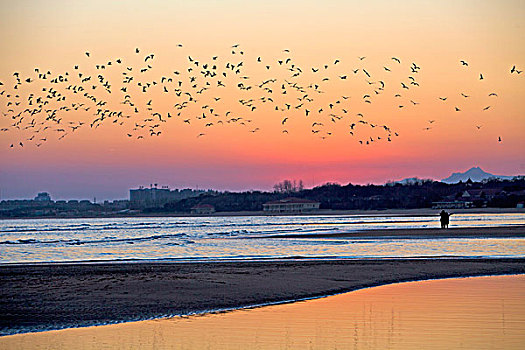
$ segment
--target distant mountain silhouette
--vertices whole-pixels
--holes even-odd
[[[409,185],[420,184],[426,181],[434,181],[431,179],[423,179],[416,177],[410,177],[412,178],[407,178],[400,180],[392,182],[390,183],[396,184]]]
[[[496,175],[488,173],[484,171],[479,167],[474,167],[462,173],[460,172],[454,173],[448,177],[441,180],[441,182],[448,183],[448,184],[457,183],[461,181],[466,182],[469,178],[475,182],[479,182],[486,179],[493,178],[498,178],[504,180],[509,180],[514,178],[514,176],[510,176]]]

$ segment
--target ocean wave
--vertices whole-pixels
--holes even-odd
[[[3,228],[0,228],[0,233],[17,233],[40,232],[88,231],[109,230],[143,229],[156,229],[173,228],[186,227],[192,223],[186,222],[177,222],[165,224],[161,223],[155,223],[141,222],[139,223],[115,223],[93,224],[70,224],[59,226],[61,225],[45,225],[34,227],[28,226],[7,226]]]
[[[244,227],[248,228],[261,227],[306,226],[334,226],[391,224],[410,223],[414,224],[435,221],[433,218],[429,219],[422,219],[418,218],[417,220],[412,219],[402,220],[397,219],[385,220],[334,221],[300,222],[291,221],[279,222],[272,222],[248,223],[242,222],[238,223],[228,222],[226,223],[205,221],[199,222],[181,221],[165,223],[151,222],[132,222],[122,223],[116,222],[100,224],[87,223],[77,224],[32,226],[28,225],[6,226],[0,229],[0,234],[4,233],[59,232],[77,232],[107,230],[130,230],[153,229],[178,229],[191,227],[192,228],[205,228],[216,229],[236,227]]]
[[[110,237],[106,237],[99,239],[86,240],[74,239],[55,239],[49,240],[27,239],[19,239],[15,241],[1,241],[0,245],[19,245],[50,244],[80,245],[88,244],[107,243],[111,243],[151,241],[161,239],[165,239],[186,237],[187,235],[183,233],[173,234],[153,235],[142,237],[128,237],[124,238]]]
[[[312,236],[320,232],[340,232],[337,228],[325,228],[296,228],[267,230],[220,230],[216,232],[209,232],[197,234],[182,233],[180,232],[174,233],[152,234],[144,236],[120,237],[116,235],[106,236],[99,238],[86,237],[72,238],[59,238],[53,237],[48,239],[34,238],[23,238],[0,241],[0,245],[49,245],[62,246],[64,245],[75,246],[91,244],[110,244],[127,243],[132,244],[140,242],[154,241],[163,239],[198,238],[204,239],[225,238],[231,237],[240,238],[269,235],[292,234],[312,234]],[[179,245],[184,245],[186,242],[180,242]]]

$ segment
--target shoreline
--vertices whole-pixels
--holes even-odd
[[[522,327],[517,326],[505,327],[498,318],[504,312],[505,319],[519,319],[523,310],[520,304],[519,292],[525,281],[525,274],[489,275],[413,281],[384,285],[319,297],[250,306],[238,309],[211,310],[205,314],[184,315],[81,327],[17,334],[0,337],[0,347],[27,349],[40,348],[72,349],[82,344],[83,348],[98,349],[102,343],[107,348],[120,348],[124,344],[131,348],[199,348],[222,347],[234,344],[241,348],[250,348],[257,344],[269,344],[268,348],[274,348],[276,344],[290,344],[290,338],[295,340],[293,348],[302,349],[313,343],[311,335],[304,340],[304,334],[318,334],[315,330],[322,330],[325,341],[315,340],[316,348],[333,347],[335,338],[338,345],[355,346],[357,338],[362,340],[358,343],[365,343],[362,337],[388,321],[377,316],[390,315],[388,327],[381,327],[383,334],[373,335],[384,342],[375,348],[391,347],[390,335],[395,326],[395,321],[404,316],[405,327],[396,326],[402,336],[397,339],[406,340],[419,339],[420,344],[427,343],[429,338],[446,336],[450,341],[441,344],[445,348],[454,348],[464,343],[465,325],[471,335],[483,328],[485,339],[476,338],[476,346],[499,343],[513,348],[523,343]],[[473,311],[485,313],[487,306],[491,317],[476,318],[471,324]],[[444,326],[435,324],[436,317],[454,322]],[[413,338],[415,328],[426,334],[424,338]],[[339,338],[342,329],[355,336]],[[433,317],[428,317],[421,313],[422,309],[429,309]],[[284,328],[298,330],[291,334],[281,332]],[[503,312],[503,303],[514,306]],[[330,328],[322,328],[326,320],[330,320]],[[356,338],[355,332],[359,324],[361,331]],[[496,306],[501,299],[501,312]],[[494,336],[499,336],[499,341],[494,343]],[[399,316],[394,319],[394,309]],[[411,323],[407,328],[406,321]],[[474,345],[472,339],[469,344]]]
[[[211,214],[170,213],[137,213],[133,215],[120,214],[98,215],[60,216],[53,216],[27,217],[23,216],[19,217],[0,217],[0,221],[5,220],[25,220],[48,219],[101,219],[105,218],[109,219],[118,218],[147,218],[212,217],[231,217],[242,216],[251,217],[264,216],[268,217],[281,216],[360,216],[364,217],[385,216],[396,216],[400,217],[409,216],[437,216],[441,209],[423,208],[415,209],[396,209],[374,210],[338,210],[324,209],[312,212],[298,213],[287,213],[271,214],[260,211],[219,212]],[[455,214],[525,214],[525,208],[471,208],[467,209],[446,209]]]
[[[366,229],[340,233],[335,232],[329,233],[299,234],[283,234],[263,235],[255,237],[246,237],[246,239],[275,238],[281,238],[285,239],[290,238],[381,238],[412,239],[447,238],[471,238],[475,237],[484,238],[520,238],[525,237],[525,225],[519,224],[502,226],[466,227],[452,227],[447,229],[435,228],[419,228],[377,229]]]
[[[198,314],[313,299],[381,285],[421,280],[496,275],[525,274],[525,258],[499,258],[495,259],[479,258],[442,258],[438,259],[393,259],[264,261],[259,263],[255,261],[203,263],[112,263],[84,264],[20,265],[0,266],[0,335],[5,335],[124,322],[178,315]]]
[[[329,294],[312,296],[294,299],[283,300],[271,302],[224,308],[192,312],[185,314],[168,314],[157,317],[143,318],[132,320],[128,320],[86,325],[76,325],[72,327],[41,329],[35,331],[14,333],[5,335],[0,333],[0,340],[7,337],[18,336],[65,330],[86,328],[106,326],[140,322],[148,321],[165,320],[173,318],[185,318],[195,316],[201,316],[226,313],[243,310],[247,310],[256,309],[268,306],[282,305],[326,298],[330,297],[354,292],[383,286],[430,281],[484,277],[515,276],[525,276],[525,273],[512,273],[468,275],[420,279],[416,279],[396,281],[388,283],[383,283],[350,290],[337,292]]]

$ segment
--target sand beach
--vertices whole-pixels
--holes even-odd
[[[373,286],[405,281],[471,276],[525,273],[525,259],[493,259],[438,258],[434,259],[372,259],[350,260],[321,260],[257,261],[201,263],[156,263],[152,262],[136,263],[93,263],[4,265],[0,267],[0,329],[2,335],[145,319],[174,315],[201,313],[212,310],[238,308],[270,303],[277,303],[340,293]]]

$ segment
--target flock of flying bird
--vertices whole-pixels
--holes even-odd
[[[233,45],[225,55],[202,60],[190,55],[184,58],[185,67],[160,76],[156,75],[154,64],[157,58],[155,54],[144,54],[137,47],[130,62],[139,62],[138,66],[127,62],[121,58],[96,62],[89,52],[85,52],[86,66],[75,65],[69,70],[61,73],[35,68],[30,76],[15,71],[12,84],[0,81],[1,125],[7,124],[0,132],[21,131],[25,137],[16,143],[10,143],[8,147],[23,147],[28,143],[33,143],[38,147],[53,138],[60,140],[80,129],[95,130],[106,123],[113,123],[125,129],[126,137],[136,139],[159,136],[165,131],[164,124],[177,119],[183,125],[197,125],[200,130],[196,136],[203,137],[214,127],[229,125],[241,127],[252,133],[258,132],[260,118],[273,118],[283,134],[292,133],[294,120],[306,121],[312,134],[324,139],[333,135],[334,130],[343,130],[364,146],[379,141],[391,142],[399,134],[388,126],[369,120],[359,106],[372,103],[379,95],[391,93],[398,102],[396,108],[416,107],[419,103],[410,98],[409,92],[420,87],[417,77],[421,67],[415,63],[403,65],[399,58],[393,57],[375,73],[365,65],[366,57],[357,57],[358,67],[345,71],[339,59],[314,67],[303,67],[295,62],[289,50],[283,50],[279,58],[267,60],[260,57],[249,58],[239,45]],[[363,96],[351,96],[348,88],[339,86],[351,80],[358,81],[366,87]],[[393,71],[406,69],[403,81],[392,82],[389,76]],[[522,71],[513,66],[509,74],[520,75]],[[435,120],[430,120],[424,130],[430,130]],[[255,64],[254,74],[248,75],[248,70]],[[469,63],[461,59],[460,66],[468,67]],[[461,112],[461,106],[454,106],[453,112]],[[448,97],[438,96],[441,102],[446,103]],[[498,93],[492,92],[487,97],[496,98]],[[462,98],[469,99],[469,95],[461,93]],[[488,105],[481,110],[487,110],[492,106]],[[480,72],[479,81],[485,77]]]

